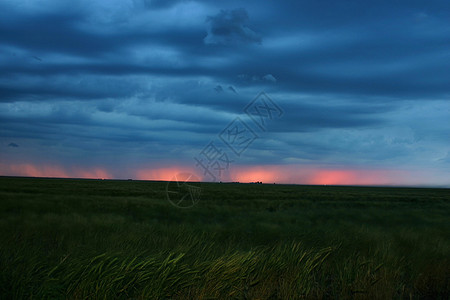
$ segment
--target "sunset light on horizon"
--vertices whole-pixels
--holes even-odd
[[[375,169],[369,170],[360,169],[328,168],[317,166],[289,165],[270,165],[266,166],[240,166],[233,169],[228,176],[223,176],[221,182],[229,182],[250,183],[259,182],[269,184],[330,185],[380,186],[416,186],[420,187],[435,186],[447,187],[444,174],[439,174],[414,170],[399,170],[389,169],[379,170]],[[195,168],[185,166],[153,169],[147,168],[123,171],[119,170],[111,170],[97,167],[84,169],[76,168],[65,168],[61,166],[51,165],[18,164],[13,165],[0,164],[0,173],[9,176],[55,178],[106,179],[126,180],[173,181],[177,174],[192,174],[194,179],[207,182],[212,182]]]

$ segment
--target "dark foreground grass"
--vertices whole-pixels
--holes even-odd
[[[0,299],[9,299],[218,299],[448,299],[450,292],[450,190],[443,189],[333,187],[233,184],[203,184],[201,201],[191,209],[177,209],[165,199],[165,183],[159,182],[10,178],[2,177],[0,183]]]

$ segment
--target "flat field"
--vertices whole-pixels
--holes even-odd
[[[166,199],[166,182],[22,178],[0,177],[0,299],[299,299],[448,299],[450,294],[450,189],[357,187],[205,183],[201,185],[201,199],[195,206],[185,209],[175,207]]]

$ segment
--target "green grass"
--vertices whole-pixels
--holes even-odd
[[[392,188],[232,184],[202,184],[202,197],[197,205],[189,209],[178,209],[167,202],[164,182],[11,178],[0,176],[0,299],[7,299],[241,299],[448,299],[450,294],[450,189]]]

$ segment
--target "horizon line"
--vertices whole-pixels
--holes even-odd
[[[446,189],[450,189],[450,185],[446,186],[438,185],[383,185],[351,184],[317,184],[295,183],[266,182],[261,182],[257,181],[251,182],[227,181],[185,181],[188,182],[202,183],[213,184],[213,183],[220,184],[251,184],[274,185],[296,185],[300,186],[329,187],[368,187],[391,188],[425,188]],[[128,178],[104,178],[70,177],[62,177],[40,176],[31,176],[9,175],[0,175],[0,178],[20,178],[43,179],[56,179],[79,180],[86,180],[109,181],[136,181],[159,182],[173,182],[173,180],[140,179]]]

